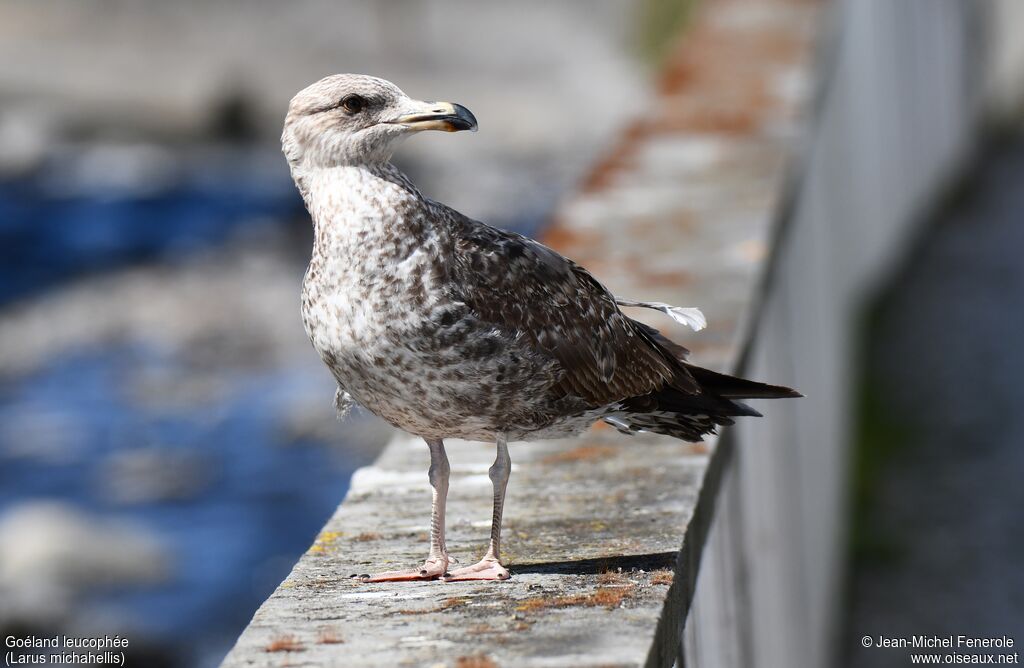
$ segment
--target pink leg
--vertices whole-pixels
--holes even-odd
[[[445,522],[446,500],[448,489],[450,468],[442,440],[427,441],[431,455],[431,463],[429,471],[429,479],[433,491],[430,536],[431,545],[429,555],[422,567],[405,570],[388,571],[375,574],[358,576],[359,580],[363,582],[411,581],[436,579],[445,573],[450,562],[445,542]]]
[[[497,449],[496,458],[488,473],[493,485],[493,507],[491,533],[487,552],[478,563],[451,571],[442,578],[447,582],[473,580],[506,580],[510,578],[510,572],[500,563],[500,539],[504,501],[511,463],[504,434],[499,434],[497,441]]]

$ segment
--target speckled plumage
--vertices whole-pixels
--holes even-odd
[[[397,427],[426,438],[456,437],[491,441],[501,432],[511,440],[559,437],[577,433],[604,416],[623,431],[649,429],[695,440],[736,415],[754,413],[725,397],[770,396],[776,388],[739,381],[749,392],[713,392],[729,378],[700,371],[711,388],[702,388],[691,366],[682,361],[685,350],[666,341],[656,331],[623,315],[612,295],[582,267],[533,240],[480,223],[426,197],[379,152],[366,150],[372,158],[293,170],[315,225],[315,243],[302,294],[302,315],[308,336],[344,392],[353,400]]]
[[[389,572],[365,578],[372,581],[420,579],[507,579],[509,574],[499,561],[501,515],[510,467],[506,441],[569,436],[603,419],[625,433],[647,430],[695,441],[738,415],[758,415],[735,398],[795,396],[794,391],[722,375],[685,363],[687,351],[655,330],[624,315],[618,305],[653,307],[695,327],[704,325],[699,311],[655,303],[619,301],[583,268],[534,240],[482,224],[422,195],[389,161],[398,138],[423,129],[465,130],[477,127],[471,112],[456,104],[413,101],[388,81],[357,75],[335,75],[310,86],[292,99],[282,137],[284,153],[315,225],[314,248],[302,291],[302,318],[309,338],[339,384],[336,402],[340,411],[355,401],[395,426],[425,439],[431,451],[430,481],[434,489],[430,554],[422,569]],[[497,441],[497,458],[488,473],[494,485],[494,510],[489,550],[481,562],[449,574],[444,535],[444,510],[449,470],[442,439],[450,437]]]

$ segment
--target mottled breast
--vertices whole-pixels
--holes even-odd
[[[432,219],[429,205],[415,192],[390,184],[376,184],[373,196],[359,195],[364,182],[345,183],[345,194],[333,187],[331,207],[310,207],[317,222],[314,254],[303,285],[303,319],[308,336],[338,381],[361,405],[398,427],[422,436],[491,439],[496,431],[526,432],[551,419],[526,398],[537,397],[552,380],[549,360],[539,359],[513,335],[484,325],[464,303],[452,299],[444,264],[445,230]]]

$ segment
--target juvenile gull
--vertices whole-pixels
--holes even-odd
[[[510,467],[508,441],[564,437],[581,432],[600,419],[625,433],[650,431],[694,442],[740,415],[759,415],[735,399],[797,397],[795,391],[720,374],[686,363],[687,350],[620,312],[619,305],[654,308],[698,330],[705,324],[699,310],[616,299],[588,271],[534,240],[482,224],[424,196],[389,160],[399,140],[421,130],[477,130],[476,118],[457,103],[413,101],[391,82],[368,76],[343,74],[327,77],[298,93],[290,103],[282,136],[283,151],[315,226],[314,247],[302,290],[302,318],[308,337],[337,381],[339,410],[355,401],[393,425],[425,439],[431,453],[429,477],[433,492],[429,556],[421,567],[363,577],[366,581],[508,579],[509,573],[500,560],[501,516]],[[449,468],[443,438],[495,441],[498,455],[489,470],[494,492],[491,534],[487,552],[479,563],[449,571],[444,527]]]

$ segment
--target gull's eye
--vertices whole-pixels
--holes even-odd
[[[356,94],[351,94],[344,97],[341,102],[341,105],[346,112],[353,114],[361,112],[368,104],[367,100],[361,96]]]

